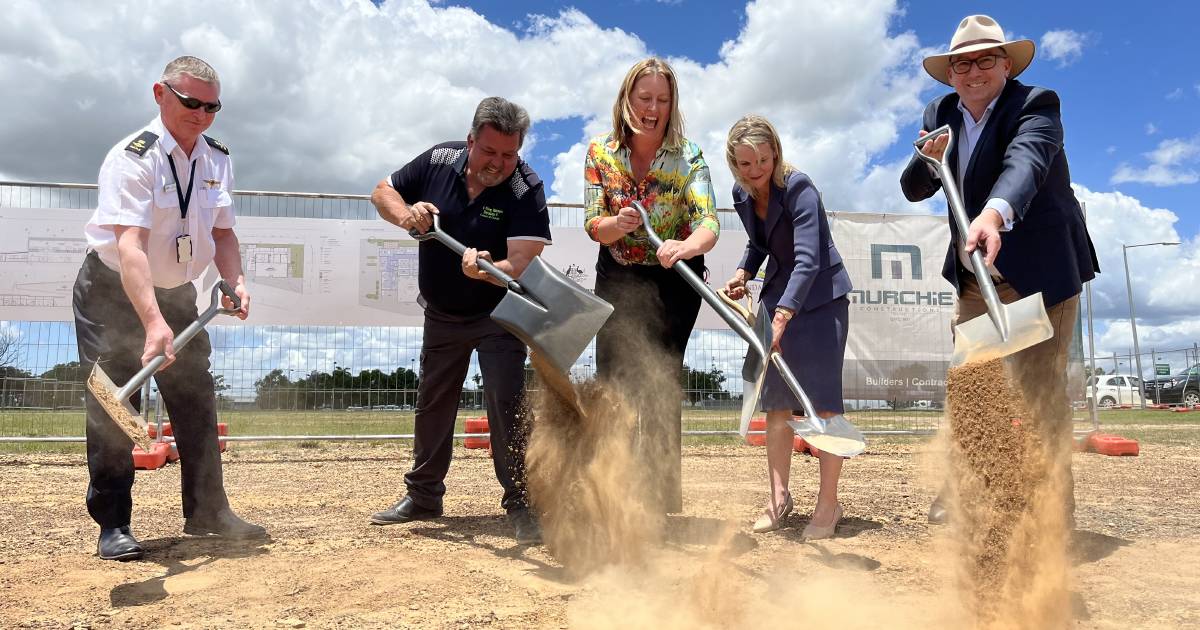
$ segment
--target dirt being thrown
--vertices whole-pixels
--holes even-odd
[[[599,381],[588,381],[577,386],[582,414],[548,388],[542,387],[534,399],[535,419],[526,455],[530,498],[542,521],[546,547],[567,569],[580,575],[609,564],[635,564],[644,557],[644,551],[662,541],[665,514],[654,508],[647,478],[654,467],[637,456],[633,438],[637,424],[637,412],[612,388]],[[545,370],[536,365],[539,375]]]
[[[1022,393],[1012,386],[1013,378],[1000,360],[951,368],[947,382],[947,408],[951,433],[951,479],[954,536],[961,560],[959,578],[966,604],[984,627],[999,628],[1061,627],[1069,622],[1066,549],[1066,517],[1064,509],[1063,484],[1052,456],[1057,450],[1048,447],[1037,423],[1047,419],[1032,413]]]

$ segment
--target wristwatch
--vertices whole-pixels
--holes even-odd
[[[785,321],[790,320],[794,315],[793,311],[785,307],[776,307],[775,312],[774,310],[775,315],[782,316]]]

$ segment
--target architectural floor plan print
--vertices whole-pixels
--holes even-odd
[[[413,240],[394,240],[374,238],[360,240],[359,304],[365,306],[403,314],[420,314],[421,308],[415,301],[418,291],[417,281],[418,253],[417,242]]]
[[[34,222],[18,220],[21,211],[13,211],[13,217],[6,212],[0,212],[0,218],[6,227],[0,234],[0,308],[12,319],[22,318],[37,321],[70,319],[73,283],[88,246],[82,232],[82,221],[86,221],[87,214],[79,211],[51,210],[38,210],[38,220]]]
[[[299,293],[304,291],[304,244],[251,243],[243,242],[241,246],[243,264],[247,278],[258,284],[284,289]]]

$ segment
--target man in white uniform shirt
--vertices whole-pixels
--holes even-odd
[[[220,108],[220,81],[215,71],[199,58],[184,56],[169,63],[152,91],[160,113],[142,129],[121,140],[108,152],[99,174],[98,206],[84,230],[90,247],[74,286],[73,303],[80,360],[84,374],[99,362],[116,384],[124,383],[153,358],[164,353],[169,360],[154,377],[170,417],[181,463],[184,533],[244,539],[266,537],[264,528],[243,521],[231,511],[224,491],[217,434],[213,379],[208,370],[211,348],[207,333],[202,331],[177,353],[173,346],[174,336],[197,318],[195,281],[212,262],[241,299],[239,318],[247,317],[251,299],[245,286],[232,206],[233,174],[227,147],[204,135]],[[125,560],[140,558],[144,551],[130,529],[134,473],[130,441],[88,391],[86,435],[90,480],[86,500],[89,513],[101,528],[97,553],[102,559]]]

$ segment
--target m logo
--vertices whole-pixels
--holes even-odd
[[[906,254],[910,263],[910,279],[919,280],[923,279],[921,253],[919,247],[912,245],[878,244],[871,244],[871,271],[872,279],[884,279],[884,255],[891,255],[887,261],[889,265],[889,279],[897,280],[904,278],[903,267],[903,259]]]

